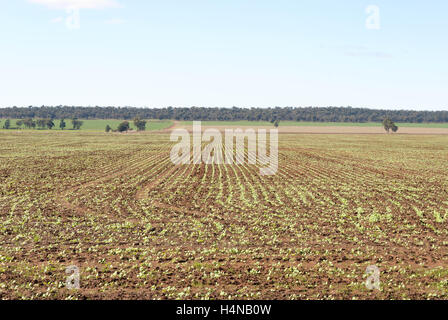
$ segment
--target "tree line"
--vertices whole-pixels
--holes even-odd
[[[36,120],[32,118],[28,118],[24,119],[16,120],[15,127],[12,123],[10,119],[6,119],[2,127],[4,129],[24,129],[22,128],[31,129],[47,129],[52,130],[56,125],[54,119],[49,118],[47,119],[40,118]],[[83,121],[77,119],[76,117],[71,120],[72,130],[80,130],[83,124]],[[67,124],[64,118],[59,121],[59,128],[62,130],[66,129]]]
[[[379,110],[363,108],[341,107],[288,107],[282,108],[278,107],[272,108],[208,108],[203,107],[177,108],[170,107],[164,108],[107,107],[82,107],[64,106],[50,107],[46,106],[38,107],[31,106],[23,108],[14,107],[6,108],[0,108],[0,118],[27,119],[31,118],[52,119],[114,119],[131,120],[137,117],[144,119],[175,120],[190,121],[194,120],[211,121],[238,121],[242,120],[255,121],[299,121],[322,122],[352,122],[356,123],[371,122],[381,122],[386,118],[390,118],[397,122],[416,123],[443,123],[448,122],[448,111]]]
[[[119,132],[121,133],[126,132],[133,129],[131,129],[129,121],[124,121],[119,124],[117,129],[114,130],[110,125],[107,125],[105,129],[106,132]],[[137,131],[145,131],[147,122],[146,120],[142,120],[140,117],[136,117],[133,121],[134,125],[137,129]]]

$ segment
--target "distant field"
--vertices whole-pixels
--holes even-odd
[[[314,127],[321,126],[325,127],[330,126],[332,127],[337,126],[349,127],[353,126],[366,127],[380,127],[383,125],[380,123],[370,122],[366,123],[328,122],[308,122],[286,121],[281,121],[280,124],[281,127],[300,126],[307,126]],[[265,121],[202,121],[202,125],[207,126],[273,126],[273,124],[269,122]],[[396,123],[400,127],[406,127],[429,128],[448,128],[448,123]],[[192,125],[194,121],[182,121],[179,125]]]
[[[120,123],[125,120],[84,120],[80,119],[84,122],[81,131],[104,131],[107,125],[111,126],[113,130],[116,129]],[[167,120],[168,121],[150,120],[147,125],[147,130],[151,131],[162,130],[171,126],[174,122]],[[60,130],[59,127],[60,120],[54,120],[55,126],[52,130]],[[67,126],[66,131],[72,128],[71,120],[65,120]],[[19,119],[11,119],[11,127],[16,127],[16,121]],[[3,128],[4,123],[6,119],[0,119],[0,129]],[[136,129],[132,121],[129,121],[132,129]]]
[[[280,127],[381,127],[382,123],[367,122],[369,123],[357,123],[335,122],[307,122],[285,121],[280,121]],[[84,123],[80,131],[104,131],[106,126],[109,125],[115,130],[123,120],[111,119],[113,120],[82,120]],[[257,126],[268,126],[273,127],[272,123],[265,121],[202,121],[202,126]],[[404,128],[448,128],[448,123],[397,123],[398,126]],[[173,121],[167,120],[150,120],[146,130],[152,131],[163,130],[173,125]],[[194,121],[180,121],[177,126],[191,126]],[[67,125],[66,130],[72,129],[71,120],[66,120]],[[52,130],[59,130],[59,120],[55,120],[55,126]],[[11,119],[11,127],[16,127],[16,121],[19,119]],[[4,122],[7,119],[0,119],[0,130],[2,130]],[[130,120],[131,128],[135,130],[136,129]]]

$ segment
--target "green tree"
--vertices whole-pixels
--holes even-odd
[[[37,119],[36,123],[37,125],[40,129],[44,129],[46,126],[46,121],[48,120],[42,119]]]
[[[75,118],[71,120],[73,121],[72,122],[73,130],[80,130],[83,124],[83,121],[81,121],[76,118]]]
[[[123,121],[125,122],[120,123],[117,130],[119,131],[117,132],[127,132],[129,130],[130,126],[128,121]]]
[[[387,118],[384,119],[382,123],[384,128],[387,132],[388,133],[389,133],[393,126],[393,123],[391,119],[387,117]]]
[[[4,124],[3,127],[3,129],[10,129],[10,121],[11,120],[7,119]]]
[[[391,119],[387,117],[383,121],[383,126],[385,130],[389,133],[391,129],[395,134],[397,132],[399,128],[396,125]]]
[[[398,130],[399,129],[398,126],[397,127],[394,123],[392,127],[393,128],[391,128],[394,133],[396,133]]]
[[[36,126],[36,122],[32,119],[30,118],[23,120],[25,127],[29,129],[37,127]]]
[[[64,130],[66,127],[66,123],[64,119],[61,119],[60,122],[59,126],[61,130]]]
[[[49,130],[51,130],[55,125],[52,119],[47,119],[46,121],[46,125]]]
[[[146,127],[147,121],[143,120],[140,119],[140,117],[136,117],[133,121],[134,121],[134,125],[136,126],[138,131],[145,131],[146,129]]]
[[[273,120],[288,121],[344,122],[354,122],[358,123],[373,122],[381,123],[387,116],[401,123],[448,123],[448,111],[410,111],[398,110],[392,111],[345,107],[324,107],[320,108],[310,107],[295,108],[291,107],[281,108],[214,108],[191,108],[181,107],[177,108],[169,107],[165,108],[99,107],[84,107],[60,106],[56,108],[44,106],[40,107],[29,106],[22,108],[13,107],[5,108],[0,108],[0,119],[7,119],[24,119],[28,118],[61,119],[85,118],[90,119],[133,119],[137,117],[144,119],[166,119],[182,121],[200,120],[205,121],[236,121],[240,120],[261,121],[269,121]],[[1,125],[3,126],[5,120],[2,120]],[[69,124],[67,120],[67,129]]]

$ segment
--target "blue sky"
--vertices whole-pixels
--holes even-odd
[[[421,1],[387,0],[342,0],[177,0],[0,0],[0,106],[57,105],[102,105],[149,107],[182,106],[257,107],[282,106],[347,106],[396,109],[448,110],[448,2],[443,0]],[[79,8],[79,29],[67,26],[67,19],[73,16],[69,8]],[[365,9],[372,4],[379,9],[379,20]],[[380,28],[371,30],[365,26],[368,17]]]

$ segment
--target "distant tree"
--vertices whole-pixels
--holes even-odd
[[[120,123],[117,130],[119,131],[117,132],[127,132],[129,130],[130,126],[128,121],[123,121],[125,122]]]
[[[31,128],[35,128],[36,124],[36,123],[33,119],[29,118],[24,120],[23,121],[23,122],[26,128],[31,129]]]
[[[83,124],[83,121],[81,121],[76,118],[75,118],[71,120],[73,121],[72,122],[73,130],[80,130]]]
[[[387,132],[388,133],[389,133],[393,126],[394,125],[391,119],[387,117],[387,118],[384,119],[382,123],[384,128]]]
[[[60,122],[59,126],[61,130],[64,130],[66,127],[66,123],[64,119],[61,119]]]
[[[37,119],[36,122],[37,126],[41,129],[43,129],[47,126],[46,125],[47,120],[43,119]]]
[[[392,130],[395,134],[397,132],[399,128],[397,128],[399,127],[394,124],[392,127]]]
[[[136,117],[134,120],[134,124],[137,128],[138,131],[145,131],[146,129],[146,127],[147,121],[143,120],[140,119],[140,117]]]
[[[105,129],[105,130],[108,134],[112,129],[108,124]]]
[[[280,127],[279,126],[280,121],[278,120],[277,119],[274,123],[274,127],[276,128]]]
[[[3,127],[3,129],[10,129],[10,121],[11,120],[7,119],[4,124]]]
[[[387,117],[393,118],[395,122],[406,123],[448,123],[448,110],[444,111],[383,110],[345,107],[318,107],[252,108],[221,108],[199,107],[159,108],[111,107],[85,107],[63,106],[52,107],[46,106],[37,107],[31,106],[22,108],[14,107],[0,108],[0,119],[71,119],[116,119],[129,120],[138,117],[142,119],[167,119],[181,121],[239,121],[243,120],[256,121],[294,121],[337,122],[354,122],[358,123],[373,122],[381,123]],[[70,125],[67,120],[67,129]],[[6,120],[2,120],[2,126]]]
[[[398,130],[399,129],[397,125],[389,118],[385,118],[383,121],[383,125],[384,129],[389,133],[391,129],[392,131],[392,132],[396,133]]]
[[[52,119],[47,119],[46,121],[46,125],[49,130],[51,130],[55,125]]]

